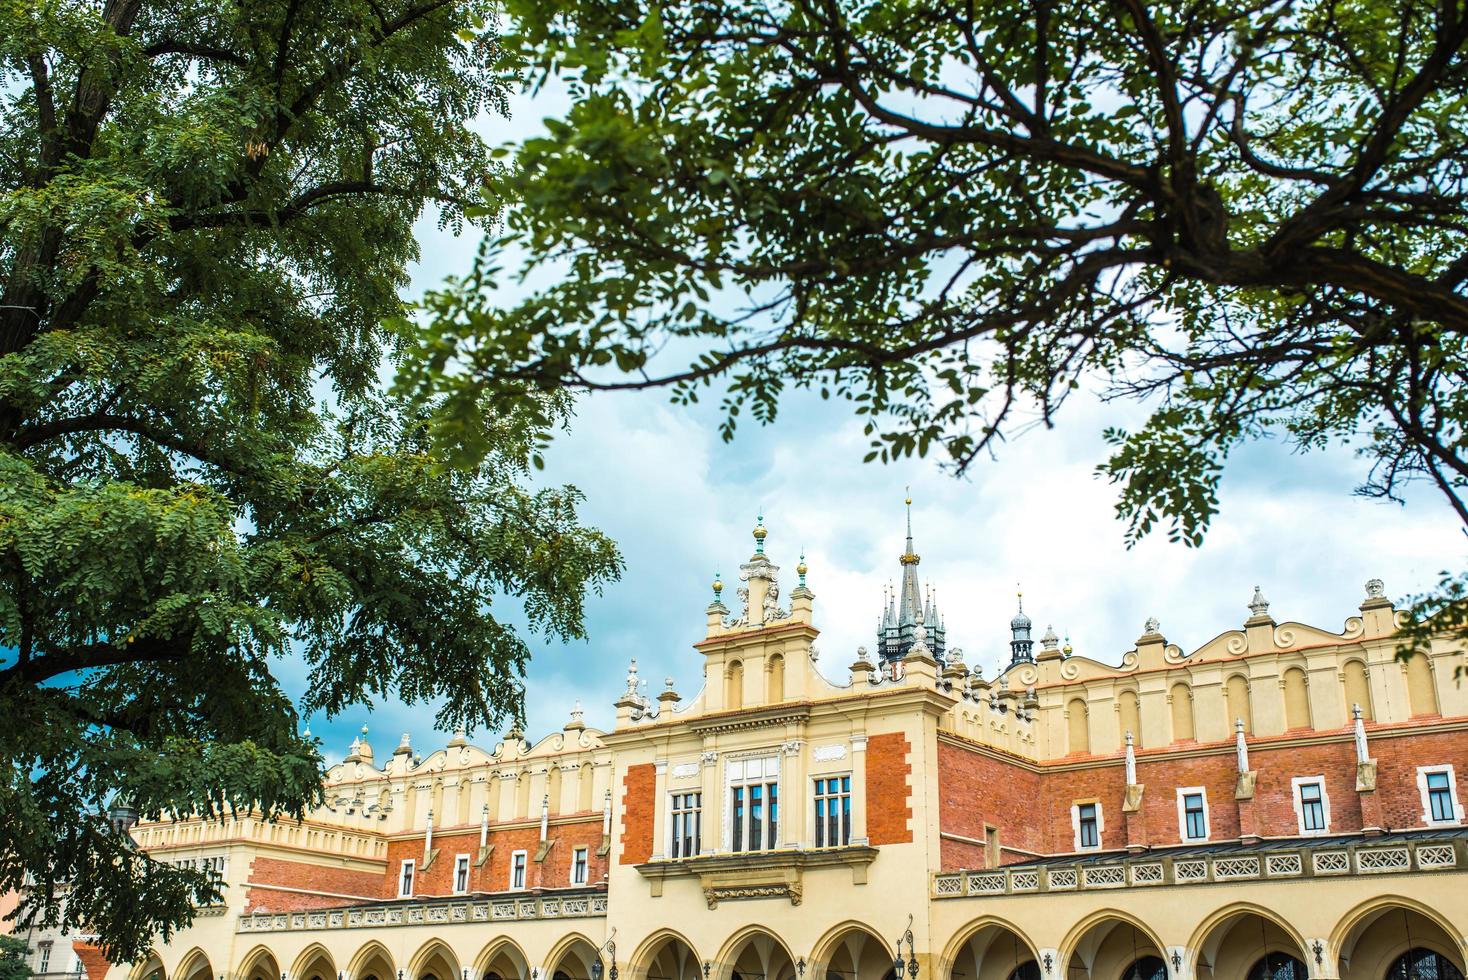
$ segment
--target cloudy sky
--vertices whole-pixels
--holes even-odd
[[[1036,626],[1070,634],[1076,652],[1114,664],[1132,646],[1148,616],[1157,616],[1168,639],[1188,650],[1243,622],[1254,585],[1262,586],[1276,616],[1338,630],[1362,599],[1365,580],[1380,576],[1394,598],[1429,589],[1442,569],[1461,565],[1465,540],[1447,506],[1424,486],[1404,507],[1353,497],[1363,466],[1346,450],[1300,456],[1279,443],[1254,446],[1232,458],[1221,493],[1221,512],[1201,549],[1186,549],[1158,535],[1127,551],[1114,510],[1116,490],[1092,473],[1105,456],[1102,427],[1140,421],[1140,411],[1078,400],[1068,405],[1055,430],[1029,432],[960,480],[940,472],[934,461],[862,464],[867,442],[848,406],[793,393],[773,427],[745,424],[732,445],[720,442],[715,410],[678,408],[656,392],[586,397],[571,431],[554,445],[541,480],[578,485],[589,497],[582,516],[617,540],[626,558],[626,575],[589,605],[589,641],[568,646],[535,640],[528,682],[528,733],[533,740],[561,727],[577,699],[584,704],[588,725],[606,727],[632,657],[653,694],[670,675],[688,698],[702,681],[699,656],[690,645],[700,639],[714,572],[729,582],[752,548],[751,529],[762,508],[769,533],[766,552],[783,568],[782,588],[788,594],[801,548],[806,553],[824,671],[840,680],[860,644],[871,646],[884,583],[896,580],[902,551],[904,486],[912,486],[914,529],[922,579],[936,586],[950,641],[990,674],[1006,655],[1017,584]],[[390,703],[337,717],[309,719],[330,760],[338,759],[362,723],[379,752],[410,732],[414,747],[426,753],[446,738],[432,729],[432,711]],[[414,293],[468,269],[478,238],[455,239],[426,219],[420,225],[424,258],[415,272]],[[522,138],[565,104],[553,93],[516,99],[512,121],[485,121],[483,131],[495,144]],[[480,732],[472,740],[492,747],[496,734]]]

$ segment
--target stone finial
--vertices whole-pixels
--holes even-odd
[[[1253,617],[1263,617],[1268,615],[1270,604],[1263,594],[1260,586],[1256,585],[1253,595],[1248,607]]]
[[[639,682],[637,663],[636,659],[632,658],[630,662],[626,679],[626,693],[632,696],[636,695]]]
[[[1365,590],[1367,599],[1381,599],[1385,598],[1385,589],[1384,582],[1379,578],[1372,578],[1365,583]]]
[[[570,713],[570,721],[564,726],[564,730],[571,731],[581,731],[585,729],[584,718],[584,713],[581,701],[578,698],[574,703]]]
[[[1128,787],[1137,785],[1136,763],[1133,732],[1127,730],[1125,734],[1125,773],[1126,783]]]
[[[948,651],[946,657],[946,662],[950,665],[956,666],[964,664],[964,654],[962,648],[955,646]]]
[[[870,660],[868,650],[863,644],[857,647],[857,662],[864,663],[870,664]]]
[[[1160,633],[1160,622],[1154,615],[1147,618],[1144,624],[1144,635],[1156,635]]]
[[[1041,639],[1043,650],[1055,649],[1059,641],[1059,638],[1054,631],[1053,626],[1047,625],[1047,629]]]
[[[452,738],[446,743],[450,746],[458,747],[467,744],[467,735],[465,727],[462,724],[455,727]]]
[[[1249,772],[1249,766],[1247,742],[1245,736],[1245,726],[1242,717],[1235,720],[1236,766],[1239,773]]]
[[[1073,654],[1073,649],[1068,632],[1067,632],[1062,650],[1063,654],[1067,657]]]

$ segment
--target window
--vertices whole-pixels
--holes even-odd
[[[1183,840],[1190,841],[1206,840],[1209,835],[1205,790],[1201,787],[1177,789],[1180,832]]]
[[[470,871],[470,856],[466,854],[456,855],[453,882],[453,889],[456,894],[463,894],[468,892]]]
[[[1073,824],[1076,835],[1076,846],[1078,850],[1100,848],[1102,826],[1100,806],[1097,802],[1077,803],[1072,809]]]
[[[49,971],[49,966],[52,949],[52,943],[46,942],[39,945],[38,973],[45,973]]]
[[[816,778],[814,782],[815,821],[815,847],[827,847],[845,846],[850,843],[851,831],[851,775]]]
[[[1321,834],[1327,831],[1329,824],[1329,802],[1324,790],[1323,776],[1297,777],[1292,780],[1295,792],[1294,802],[1301,834]]]
[[[574,847],[571,868],[571,885],[583,885],[587,883],[588,877],[588,847]]]
[[[730,761],[728,773],[730,807],[730,850],[738,852],[773,849],[777,846],[779,809],[778,790],[779,760],[777,756]]]
[[[670,856],[674,858],[685,858],[697,856],[701,846],[701,792],[675,793],[671,797],[671,838]]]
[[[414,859],[402,860],[401,866],[399,888],[399,897],[411,897],[413,893],[415,863]]]
[[[992,825],[985,825],[985,840],[986,866],[990,868],[999,867],[1002,862],[1002,855],[999,832],[998,828]]]
[[[1464,812],[1457,799],[1455,774],[1452,766],[1434,766],[1418,768],[1418,785],[1422,796],[1425,822],[1430,825],[1455,825],[1463,822]]]
[[[526,888],[527,852],[523,850],[513,852],[511,859],[510,882],[510,889],[522,889]]]

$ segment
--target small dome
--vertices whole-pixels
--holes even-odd
[[[1016,616],[1011,619],[1010,625],[1012,629],[1023,628],[1031,628],[1033,624],[1031,619],[1021,609]]]

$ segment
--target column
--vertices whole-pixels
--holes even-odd
[[[783,744],[781,763],[779,814],[780,846],[785,849],[800,849],[807,837],[806,830],[808,823],[808,792],[806,749],[805,741],[796,739],[787,741]]]
[[[862,846],[869,845],[866,820],[867,801],[866,797],[865,762],[868,737],[864,734],[851,736],[852,782],[852,844]]]
[[[722,847],[721,839],[723,795],[720,779],[719,752],[707,749],[700,756],[702,804],[700,823],[700,854],[706,855],[714,853]]]
[[[654,809],[653,818],[653,844],[651,860],[656,861],[664,859],[664,848],[666,841],[666,808],[668,776],[668,764],[665,759],[655,761],[655,784],[653,802]]]

